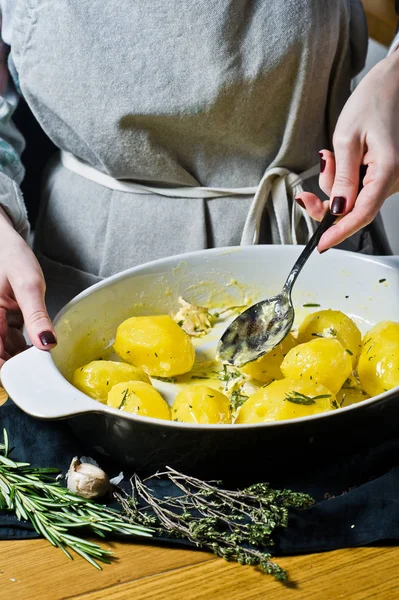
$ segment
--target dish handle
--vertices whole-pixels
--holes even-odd
[[[60,419],[87,412],[100,412],[102,406],[96,401],[89,398],[69,383],[60,373],[56,367],[50,353],[33,347],[8,360],[3,366],[0,373],[1,384],[15,404],[25,412],[34,417],[44,419]]]

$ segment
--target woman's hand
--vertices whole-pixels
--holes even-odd
[[[340,115],[333,138],[334,154],[327,150],[320,151],[321,161],[320,188],[330,197],[329,201],[323,202],[313,194],[304,192],[297,197],[314,219],[321,220],[327,208],[341,219],[323,235],[317,248],[321,252],[341,242],[369,223],[375,218],[385,199],[399,190],[399,49],[374,67],[360,83],[349,98]],[[359,181],[359,172],[361,165],[367,165],[367,172],[362,182]],[[363,189],[358,193],[359,183],[363,183]]]
[[[25,349],[27,344],[20,330],[24,322],[30,338],[33,344],[41,349],[51,349],[56,343],[55,333],[46,309],[44,300],[45,286],[43,275],[40,267],[31,249],[15,231],[6,215],[0,207],[0,238],[1,242],[0,251],[0,366],[11,356]]]

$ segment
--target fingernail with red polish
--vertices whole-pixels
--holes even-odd
[[[46,331],[39,334],[39,338],[42,345],[45,346],[56,344],[56,340],[54,334],[50,331]]]
[[[321,152],[319,152],[320,158],[320,173],[323,173],[326,166],[326,161],[323,156],[323,153]]]
[[[295,200],[299,206],[300,204],[300,206],[305,209],[305,206],[303,202],[300,198],[295,198]]]
[[[330,210],[331,214],[336,215],[341,215],[345,210],[346,202],[346,198],[341,196],[338,196],[333,199]]]

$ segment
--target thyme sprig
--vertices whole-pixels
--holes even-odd
[[[259,483],[241,490],[233,490],[223,489],[219,481],[204,481],[181,473],[167,466],[166,471],[157,473],[154,477],[167,479],[181,491],[181,495],[166,497],[161,500],[157,498],[154,492],[147,484],[148,479],[142,481],[137,474],[131,478],[132,495],[122,492],[115,492],[115,496],[122,506],[127,517],[133,522],[156,528],[160,535],[186,539],[203,549],[207,549],[228,561],[236,561],[242,564],[258,566],[263,572],[271,574],[278,580],[286,581],[287,572],[271,560],[271,554],[265,549],[274,546],[272,534],[279,527],[286,527],[288,523],[288,509],[293,508],[304,508],[311,505],[313,501],[310,496],[285,490],[274,490],[266,483]]]
[[[121,513],[76,495],[60,485],[54,478],[54,474],[58,473],[59,469],[47,468],[32,468],[28,462],[17,462],[9,458],[9,445],[7,431],[3,430],[4,441],[0,446],[0,510],[6,510],[14,513],[19,520],[30,521],[38,534],[44,537],[54,546],[60,548],[69,559],[73,559],[70,549],[85,559],[97,569],[101,569],[99,562],[110,563],[113,553],[97,544],[70,534],[76,529],[85,528],[99,536],[104,538],[106,534],[115,533],[133,536],[152,536],[152,530],[140,524],[132,524]]]

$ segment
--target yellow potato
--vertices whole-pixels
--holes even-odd
[[[174,321],[170,316],[161,315],[159,316],[145,316],[133,317],[126,320],[118,327],[114,347],[119,356],[129,363],[140,366],[153,376],[166,377],[171,377],[185,373],[191,370],[195,359],[195,351],[190,338]]]
[[[340,311],[332,310],[322,310],[308,315],[301,324],[298,331],[298,343],[304,343],[310,341],[317,337],[336,338],[348,352],[352,359],[352,365],[355,369],[359,357],[361,346],[361,334],[355,323],[346,315]]]
[[[289,351],[284,360],[281,366],[281,370],[285,377],[293,379],[300,379],[312,381],[319,383],[325,386],[335,394],[339,391],[345,381],[352,372],[352,362],[350,356],[337,339],[316,338],[311,341],[299,345]]]
[[[132,380],[142,381],[150,383],[149,377],[141,368],[120,362],[101,360],[97,360],[89,363],[75,370],[73,376],[72,383],[80,390],[94,399],[106,402],[108,393],[113,386],[120,382]]]
[[[337,395],[337,401],[340,407],[345,407],[359,402],[369,398],[368,394],[360,388],[356,389],[344,388],[343,386]]]
[[[272,422],[308,416],[318,413],[327,412],[338,406],[334,394],[324,386],[310,381],[289,379],[281,379],[261,388],[246,400],[240,409],[235,424]]]
[[[193,385],[185,388],[177,395],[172,408],[172,416],[173,420],[189,423],[208,424],[230,424],[232,420],[229,400],[224,394],[208,386],[202,385]]]
[[[389,390],[399,385],[399,323],[385,321],[378,324],[367,333],[364,337],[364,341],[358,365],[358,372],[361,385],[370,396],[374,396]]]
[[[256,380],[261,382],[268,383],[274,380],[282,379],[283,375],[280,368],[281,363],[288,352],[290,350],[295,346],[297,342],[293,335],[290,332],[283,341],[272,350],[257,360],[247,364],[243,367],[241,369],[244,373]]]
[[[170,420],[170,409],[167,403],[153,386],[147,383],[138,381],[128,381],[130,382],[119,383],[114,386],[108,394],[107,404],[113,408],[117,408],[123,411],[134,413],[141,416]]]
[[[359,402],[369,398],[369,395],[361,388],[360,382],[356,373],[354,373],[346,380],[341,389],[337,394],[337,401],[340,407],[345,407]]]

